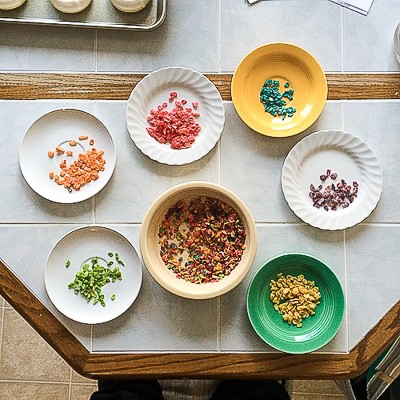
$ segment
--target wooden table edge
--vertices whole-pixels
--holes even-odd
[[[127,100],[133,88],[146,74],[114,73],[30,73],[16,72],[10,73],[2,72],[0,76],[0,99],[8,100],[25,99],[75,99],[108,100]],[[328,88],[328,100],[348,100],[385,99],[400,99],[400,73],[326,73]],[[215,85],[220,92],[223,100],[231,101],[231,89],[232,74],[205,74]]]
[[[400,333],[399,317],[400,313],[400,302],[396,303],[386,314],[348,354],[328,354],[314,353],[302,355],[292,355],[281,353],[146,353],[139,354],[117,353],[90,353],[22,282],[4,263],[0,261],[0,293],[16,310],[75,371],[89,378],[123,377],[138,378],[187,378],[210,379],[236,378],[259,379],[341,379],[353,377],[363,372],[376,358]],[[24,73],[0,73],[0,100],[70,99],[103,100],[127,100],[133,88],[147,74],[73,73]],[[347,74],[327,73],[328,91],[328,100],[400,99],[400,73],[374,74]],[[205,74],[219,89],[223,100],[231,101],[230,89],[232,74]]]
[[[312,353],[300,355],[293,355],[282,353],[173,353],[152,352],[136,354],[130,353],[91,353],[52,313],[23,283],[1,259],[0,261],[0,293],[5,299],[65,361],[78,373],[91,379],[118,378],[164,379],[175,378],[212,379],[238,378],[255,379],[342,379],[354,377],[364,372],[389,344],[393,342],[400,334],[400,300],[385,315],[349,353],[335,354]]]

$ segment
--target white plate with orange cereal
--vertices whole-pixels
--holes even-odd
[[[39,195],[51,201],[59,203],[75,203],[89,199],[103,189],[111,178],[115,167],[116,159],[116,153],[114,141],[110,133],[103,123],[93,115],[85,111],[77,109],[57,109],[41,116],[28,128],[21,142],[19,157],[21,172],[29,186]]]

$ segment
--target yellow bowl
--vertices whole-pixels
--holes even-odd
[[[231,93],[234,106],[241,119],[251,128],[257,132],[271,137],[286,137],[295,135],[305,130],[315,122],[321,113],[326,103],[328,89],[325,74],[321,66],[313,56],[300,47],[286,43],[270,43],[257,48],[248,54],[240,63],[234,73],[231,86]],[[293,101],[287,100],[287,107],[295,107],[296,111],[293,116],[283,119],[279,116],[274,117],[265,111],[263,105],[260,101],[260,92],[263,85],[269,79],[280,81],[280,92],[282,92],[285,83],[290,82],[290,88],[294,90]]]
[[[195,181],[180,184],[171,188],[159,196],[149,208],[144,217],[140,234],[140,248],[143,261],[149,272],[158,283],[167,290],[179,296],[194,299],[208,299],[224,294],[236,287],[245,277],[252,265],[256,253],[257,243],[257,235],[254,221],[247,207],[239,197],[221,185],[200,181]],[[245,243],[246,247],[240,261],[230,274],[215,282],[202,283],[198,284],[190,282],[177,278],[175,273],[167,268],[160,256],[160,248],[158,233],[166,212],[178,201],[183,200],[187,202],[191,199],[204,196],[219,200],[232,207],[238,215],[244,226],[246,234]]]

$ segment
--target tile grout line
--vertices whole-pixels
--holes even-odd
[[[94,58],[95,68],[95,72],[98,72],[98,31],[99,30],[95,29],[94,34]]]
[[[349,347],[349,325],[348,304],[348,278],[347,257],[347,239],[346,230],[343,231],[343,235],[344,243],[343,241],[344,251],[344,260],[345,282],[345,307],[346,329],[346,333],[347,349],[348,353],[350,351]]]
[[[92,217],[92,223],[95,224],[96,224],[97,220],[96,208],[97,204],[97,195],[94,195],[91,203],[92,209],[92,213],[91,211]],[[94,114],[97,118],[98,116],[98,104],[96,100],[94,103]],[[96,44],[97,42],[97,29],[96,31]],[[97,63],[96,65],[96,72],[97,70]],[[96,59],[97,61],[97,56]]]
[[[90,352],[93,352],[93,325],[90,325]]]
[[[344,17],[344,9],[342,6],[341,13],[341,22],[342,26],[341,33],[342,36],[341,41],[342,47],[341,51],[342,53],[341,68],[343,74],[344,72],[344,64],[345,66],[344,59],[344,52],[345,54],[344,47],[345,28]]]
[[[70,368],[69,373],[69,377],[68,394],[68,399],[71,400],[72,400],[72,378],[73,372],[71,366]]]
[[[219,0],[218,3],[218,70],[220,74],[221,72],[221,1],[223,0]]]
[[[0,379],[0,383],[7,383],[28,384],[49,385],[69,385],[69,382],[63,381],[53,381],[49,380],[49,381],[45,380],[41,381],[42,380],[32,380],[26,379],[28,380],[19,379],[13,380],[15,379]],[[84,387],[89,387],[96,386],[96,383],[90,383],[76,382],[72,384],[74,385]]]

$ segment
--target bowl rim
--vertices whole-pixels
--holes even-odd
[[[139,240],[140,246],[140,250],[143,262],[151,276],[155,279],[158,284],[172,293],[185,298],[194,299],[210,299],[224,294],[233,289],[243,281],[253,264],[256,253],[258,241],[255,223],[250,211],[243,201],[233,192],[219,184],[203,181],[189,181],[174,186],[168,189],[156,198],[146,212],[142,222]],[[160,258],[160,263],[153,263],[148,243],[149,239],[150,227],[151,222],[156,212],[170,199],[186,191],[192,191],[198,189],[205,189],[220,195],[216,198],[226,198],[228,204],[233,205],[242,216],[243,222],[246,227],[246,257],[247,263],[236,269],[228,276],[217,283],[196,285],[174,277],[174,281],[165,280],[160,276],[159,269],[160,266],[164,267],[164,270],[173,275],[162,263]]]

